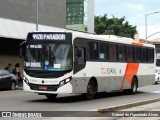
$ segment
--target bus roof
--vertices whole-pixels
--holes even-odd
[[[74,38],[79,37],[89,39],[94,39],[102,41],[100,40],[102,40],[110,42],[113,42],[127,44],[133,44],[134,42],[134,45],[145,46],[151,47],[155,47],[156,46],[152,44],[142,43],[135,41],[133,40],[135,39],[120,36],[110,35],[98,35],[90,33],[75,31],[64,29],[60,29],[59,31],[39,31],[29,32],[32,33],[40,33],[44,32],[43,33],[47,32],[45,33],[57,32],[68,33],[72,33]]]
[[[109,42],[113,42],[126,44],[130,44],[138,46],[143,46],[154,47],[155,49],[155,45],[152,44],[142,43],[135,41],[133,40],[135,39],[124,37],[112,35],[98,35],[88,34],[84,34],[80,33],[82,34],[73,33],[73,36],[74,38],[79,37],[89,39],[93,39],[100,40],[101,42],[101,40]]]

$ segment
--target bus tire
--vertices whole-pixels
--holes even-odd
[[[132,94],[136,94],[137,93],[138,83],[137,77],[136,79],[135,76],[132,80],[130,92]]]
[[[54,100],[57,96],[57,94],[46,94],[47,99],[50,100]]]
[[[159,79],[158,77],[156,82],[155,80],[155,84],[158,84]]]
[[[95,96],[96,89],[96,85],[92,80],[90,81],[89,82],[87,88],[87,93],[83,95],[85,95],[85,99],[90,100],[94,98]]]

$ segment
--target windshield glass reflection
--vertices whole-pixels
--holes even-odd
[[[30,69],[39,70],[57,71],[71,70],[72,68],[72,49],[71,45],[56,43],[58,44],[54,44],[38,45],[27,45],[27,52],[25,60],[25,67]]]

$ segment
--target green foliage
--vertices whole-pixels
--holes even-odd
[[[129,22],[127,21],[125,21],[125,17],[119,18],[115,18],[117,17],[112,16],[112,18],[108,18],[106,13],[104,16],[95,16],[95,30],[96,34],[111,35],[121,36],[125,37],[134,38],[134,35],[137,33],[136,26],[129,25]]]

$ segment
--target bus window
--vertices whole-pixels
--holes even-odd
[[[146,48],[141,48],[141,62],[147,62],[148,60],[148,49]]]
[[[151,63],[155,62],[154,61],[154,49],[148,49],[148,61]]]
[[[126,60],[125,50],[125,46],[119,45],[118,48],[118,61],[121,62],[125,62]]]
[[[126,47],[126,51],[127,55],[126,53],[127,57],[127,61],[129,62],[133,62],[133,47],[132,46],[128,46]]]
[[[96,42],[89,42],[89,59],[92,60],[98,60],[98,43]]]
[[[134,61],[136,62],[140,62],[141,58],[141,48],[139,47],[134,47]]]
[[[117,45],[115,44],[109,44],[109,61],[113,61],[113,62],[117,61]]]
[[[75,54],[76,52],[75,59],[76,64],[84,64],[85,62],[85,48],[83,47],[75,47],[76,51]]]
[[[107,60],[107,55],[108,51],[107,48],[107,44],[101,43],[100,42],[100,46],[99,59],[102,60]]]
[[[74,49],[74,74],[78,72],[79,71],[80,71],[85,68],[86,62],[86,48],[84,47],[79,46],[75,46]]]

